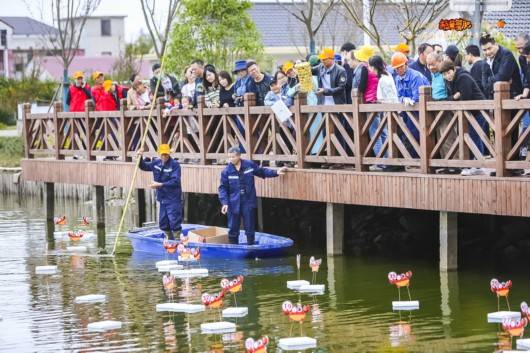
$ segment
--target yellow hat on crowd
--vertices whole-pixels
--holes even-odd
[[[112,80],[105,80],[103,83],[103,87],[106,92],[108,92],[110,89],[113,83]]]
[[[283,73],[287,74],[291,69],[294,69],[294,63],[291,61],[287,61],[282,65],[282,69]]]
[[[104,75],[103,72],[98,71],[94,71],[91,76],[93,80],[94,80],[99,77],[99,76]]]
[[[334,54],[335,54],[333,49],[331,48],[324,48],[319,55],[320,60],[333,59],[334,59]]]
[[[394,51],[400,52],[406,54],[407,56],[410,52],[410,47],[405,43],[399,43],[394,47]]]
[[[158,148],[158,152],[160,155],[165,154],[170,154],[170,146],[167,144],[160,144]]]
[[[75,73],[74,71],[73,77],[74,79],[83,78],[84,78],[84,73],[81,71],[76,71]]]
[[[368,61],[371,57],[375,55],[375,50],[373,46],[369,45],[364,45],[359,48],[360,49],[354,50],[354,55],[356,59],[362,62],[368,62]]]

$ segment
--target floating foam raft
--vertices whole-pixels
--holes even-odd
[[[234,323],[223,321],[220,322],[206,323],[201,324],[201,332],[204,334],[215,334],[232,333],[236,331],[236,326]]]
[[[300,287],[310,285],[310,282],[309,282],[305,280],[294,280],[290,281],[287,281],[287,288],[293,290],[298,290]]]
[[[393,300],[392,305],[393,310],[397,311],[404,310],[402,311],[418,310],[420,305],[418,301],[394,301]]]
[[[242,231],[239,237],[239,244],[198,243],[189,242],[189,247],[196,248],[200,248],[202,258],[262,258],[280,256],[284,254],[288,248],[293,245],[293,240],[285,237],[260,232],[256,232],[255,237],[255,245],[250,245],[246,244],[246,237]],[[135,252],[142,252],[165,256],[167,255],[166,251],[163,246],[165,235],[160,229],[151,227],[143,227],[128,232],[127,235],[130,240]],[[189,230],[207,228],[207,226],[192,224],[182,224],[182,234],[187,235]],[[176,258],[177,254],[172,255]]]
[[[290,338],[283,338],[279,340],[278,347],[283,350],[302,350],[316,348],[317,344],[317,340],[313,338],[307,337],[292,337]]]
[[[36,274],[39,275],[50,275],[58,273],[57,266],[53,266],[49,265],[47,266],[36,266],[35,271]]]
[[[521,316],[520,312],[508,311],[501,311],[497,312],[487,313],[487,319],[488,323],[501,323],[506,319],[512,319],[517,320],[521,318]]]
[[[313,285],[309,284],[307,285],[303,285],[297,288],[297,291],[304,293],[317,294],[323,294],[325,290],[325,285],[319,284],[315,284]]]
[[[184,269],[174,270],[170,271],[171,275],[172,275],[179,278],[184,278],[203,277],[207,277],[209,274],[208,269],[204,268],[193,268],[191,269]]]
[[[169,312],[190,313],[188,314],[202,312],[205,310],[205,306],[203,305],[183,303],[165,303],[161,304],[156,304],[156,312]]]
[[[248,308],[246,307],[228,307],[222,311],[222,317],[229,318],[237,318],[244,317],[248,315]]]
[[[106,301],[106,295],[98,294],[93,294],[89,295],[79,296],[74,299],[74,303],[78,304],[89,303],[101,303]]]
[[[528,339],[518,339],[516,342],[516,348],[519,350],[530,350],[530,339],[526,338]]]
[[[91,323],[87,325],[88,332],[89,331],[98,332],[102,332],[112,330],[119,329],[122,327],[122,323],[119,321],[106,320],[108,321],[103,321]]]

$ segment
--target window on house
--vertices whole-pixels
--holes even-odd
[[[101,56],[112,56],[112,52],[108,51],[103,51],[102,53],[101,51]]]
[[[104,36],[111,36],[111,23],[110,19],[102,19],[101,22],[101,35]]]
[[[0,33],[0,45],[5,46],[7,46],[7,30],[1,30]]]

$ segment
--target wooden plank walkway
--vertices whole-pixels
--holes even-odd
[[[257,179],[257,193],[261,197],[348,204],[406,208],[426,210],[530,217],[529,197],[530,193],[530,182],[526,178],[504,177],[464,177],[452,175],[436,175],[405,173],[380,173],[294,168],[285,176],[264,181]],[[42,159],[24,159],[22,163],[23,179],[34,181],[128,187],[133,174],[134,164],[114,161],[85,161]],[[182,178],[184,192],[216,194],[222,166],[183,165]],[[135,188],[146,188],[151,180],[151,173],[140,172]]]

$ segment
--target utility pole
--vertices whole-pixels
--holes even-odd
[[[370,19],[369,15],[370,11],[370,0],[363,0],[363,25],[367,28],[371,27],[370,26]],[[365,30],[363,37],[363,44],[366,45],[370,45],[370,39],[369,35],[368,35]]]
[[[470,39],[471,44],[479,45],[479,40],[481,31],[482,13],[481,9],[482,5],[482,0],[475,0],[474,6],[474,10],[472,18],[472,36],[471,41]]]

